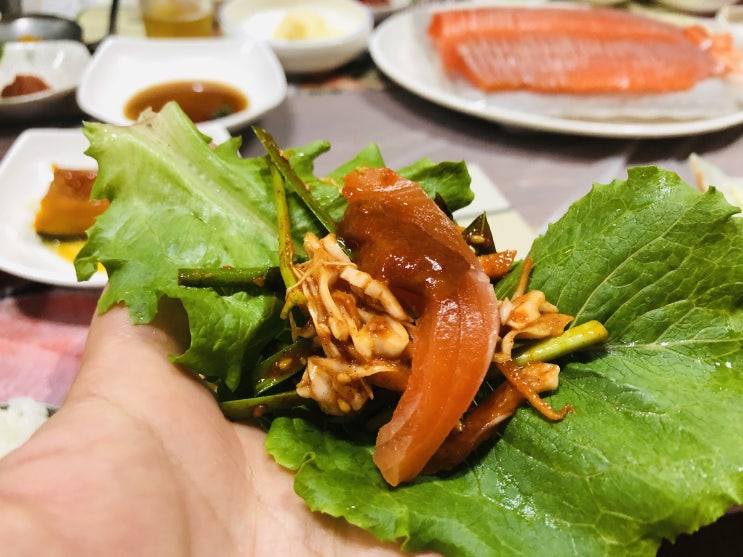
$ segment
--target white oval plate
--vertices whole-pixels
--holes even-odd
[[[248,98],[248,106],[245,110],[208,122],[237,132],[281,103],[287,94],[287,84],[284,72],[276,56],[266,44],[249,38],[158,39],[110,36],[100,44],[83,76],[77,94],[77,103],[86,114],[105,122],[123,125],[133,123],[124,113],[124,107],[130,98],[143,89],[161,83],[185,80],[209,80],[224,83],[242,92]]]
[[[90,53],[81,42],[62,40],[55,41],[8,42],[3,45],[4,51],[0,59],[0,90],[13,81],[18,74],[29,74],[41,78],[51,87],[47,90],[27,95],[4,98],[0,98],[0,120],[18,121],[35,120],[48,115],[55,115],[76,109],[74,93],[91,58]]]
[[[83,153],[90,146],[80,129],[66,129],[38,128],[24,131],[16,140],[0,163],[0,270],[34,281],[61,286],[91,288],[99,288],[106,284],[106,273],[98,272],[86,282],[78,282],[73,264],[44,244],[35,232],[33,225],[40,201],[48,190],[53,174],[52,165],[83,169],[97,169],[96,161]],[[219,144],[230,137],[225,129],[214,125],[205,125],[200,129],[215,141]]]
[[[616,96],[607,106],[603,106],[605,99],[566,95],[554,96],[520,92],[487,95],[449,79],[440,67],[433,46],[429,44],[424,32],[432,6],[412,9],[393,15],[381,23],[372,36],[369,49],[375,64],[391,79],[418,96],[451,109],[512,127],[569,134],[618,138],[640,138],[684,136],[721,130],[743,123],[743,109],[738,91],[728,91],[722,80],[708,80],[693,91],[638,98]],[[477,3],[455,3],[446,7],[462,8]],[[727,103],[723,109],[721,92],[725,94]],[[554,115],[556,106],[562,115]]]

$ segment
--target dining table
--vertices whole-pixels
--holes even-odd
[[[394,82],[377,69],[368,52],[339,70],[312,76],[288,75],[289,93],[280,105],[260,118],[259,123],[283,146],[301,146],[320,139],[329,141],[331,149],[316,160],[316,175],[323,175],[351,158],[371,142],[377,143],[387,166],[400,169],[425,157],[437,161],[464,161],[485,179],[484,194],[499,197],[498,211],[510,219],[492,229],[497,246],[520,241],[525,246],[563,214],[568,206],[589,192],[593,185],[626,178],[629,167],[656,165],[675,172],[692,185],[696,179],[688,158],[695,153],[732,176],[743,176],[743,126],[688,136],[657,138],[599,137],[520,128],[470,115],[427,101]],[[0,401],[26,395],[51,405],[61,405],[79,367],[89,325],[101,288],[52,286],[0,271]],[[743,556],[743,513],[732,510],[715,523],[662,545],[659,554],[666,557],[694,555]],[[4,124],[0,128],[0,160],[23,131],[30,128],[77,128],[90,117],[76,110],[69,114],[49,120]],[[232,135],[242,135],[241,155],[248,157],[263,155],[263,148],[249,127]]]

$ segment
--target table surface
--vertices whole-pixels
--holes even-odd
[[[626,178],[627,168],[642,165],[658,165],[677,172],[689,182],[694,178],[686,160],[691,153],[698,153],[731,175],[743,176],[743,127],[701,136],[649,140],[605,139],[531,132],[507,128],[434,105],[415,96],[377,76],[367,56],[353,63],[341,79],[292,82],[287,101],[261,119],[260,125],[272,132],[281,146],[298,146],[320,139],[328,140],[333,148],[316,162],[319,175],[352,157],[369,142],[377,142],[388,166],[399,169],[425,156],[437,161],[461,160],[478,165],[535,232],[562,213],[568,205],[586,193],[595,182],[606,183],[616,178]],[[75,375],[99,291],[52,287],[23,280],[0,271],[0,400],[26,394],[54,404],[60,404]],[[743,513],[733,513],[692,536],[684,536],[674,545],[664,544],[659,555],[743,555]],[[4,126],[0,130],[0,158],[25,126]],[[248,129],[244,134],[242,151],[245,156],[263,155],[262,149]],[[46,127],[78,127],[82,116],[74,113],[67,119],[33,124]]]

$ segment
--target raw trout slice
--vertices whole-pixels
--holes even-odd
[[[485,92],[520,89],[541,92],[593,94],[622,92],[653,93],[687,90],[704,79],[726,73],[730,68],[728,52],[716,52],[723,43],[699,28],[684,28],[636,14],[609,8],[523,8],[491,7],[471,10],[454,10],[437,12],[432,15],[428,33],[436,45],[442,65],[448,73],[461,76]]]
[[[350,203],[338,230],[341,236],[353,250],[360,269],[387,283],[398,298],[417,317],[413,343],[412,371],[407,386],[390,420],[378,433],[374,460],[387,482],[394,485],[411,480],[418,475],[470,405],[490,365],[499,327],[497,305],[493,287],[455,225],[436,205],[417,184],[401,177],[390,169],[365,169],[352,172],[345,180],[343,193]]]
[[[714,61],[710,55],[691,43],[672,43],[654,40],[636,41],[620,40],[607,42],[584,38],[523,36],[511,38],[470,40],[457,46],[458,66],[452,69],[483,91],[514,90],[524,89],[539,92],[597,94],[611,92],[632,92],[657,93],[690,89],[697,83],[716,74]]]
[[[488,37],[517,36],[526,34],[553,35],[565,35],[575,37],[589,37],[601,39],[660,40],[685,40],[681,29],[677,26],[622,10],[607,8],[571,8],[547,7],[539,8],[517,7],[485,7],[474,9],[464,9],[433,12],[427,33],[438,43],[463,40],[474,36],[479,38]]]

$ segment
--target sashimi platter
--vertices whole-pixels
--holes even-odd
[[[669,137],[720,130],[743,122],[743,50],[734,42],[733,35],[712,19],[687,16],[662,17],[653,12],[637,12],[624,9],[560,3],[455,3],[412,10],[393,16],[379,27],[369,48],[376,63],[390,78],[421,97],[456,110],[509,125],[549,131],[611,137]]]

